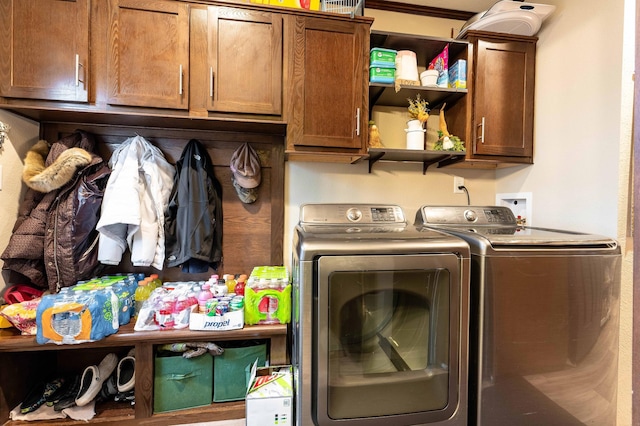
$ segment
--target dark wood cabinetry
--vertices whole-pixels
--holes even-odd
[[[473,47],[472,72],[472,88],[471,123],[468,134],[467,159],[503,163],[518,163],[531,164],[533,160],[533,134],[536,37],[513,36],[502,34],[470,31],[466,36]]]
[[[110,0],[108,66],[108,103],[117,105],[142,106],[162,108],[188,109],[189,69],[189,9],[186,3],[162,0]]]
[[[289,103],[286,153],[290,159],[309,159],[320,161],[351,162],[365,154],[368,113],[367,103],[369,34],[371,21],[363,19],[359,21],[344,19],[329,20],[325,19],[297,16],[293,20],[291,40],[293,54],[289,79]]]
[[[0,75],[0,96],[11,98],[37,99],[63,101],[84,102],[88,101],[89,55],[89,11],[88,0],[53,0],[45,2],[33,0],[0,0],[0,7]]]
[[[371,35],[371,46],[399,50],[406,49],[416,51],[420,67],[425,67],[427,61],[449,44],[449,65],[459,59],[467,59],[467,89],[431,88],[416,86],[402,86],[397,92],[393,85],[372,83],[369,88],[371,110],[377,105],[407,107],[407,98],[414,98],[418,94],[429,101],[432,111],[437,111],[446,101],[446,115],[449,131],[465,141],[466,151],[463,162],[458,155],[449,159],[440,152],[424,152],[430,156],[429,161],[423,161],[425,171],[429,164],[436,163],[440,166],[491,168],[532,163],[533,149],[533,120],[536,38],[484,32],[470,31],[466,34],[467,40],[456,40],[373,31]],[[415,161],[416,153],[376,149],[370,156],[370,164],[378,159],[393,161]]]
[[[280,115],[282,112],[283,20],[282,14],[234,8],[209,6],[208,10],[207,63],[206,75],[208,99],[207,109],[212,111]]]

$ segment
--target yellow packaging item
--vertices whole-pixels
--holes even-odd
[[[317,11],[321,10],[320,9],[320,0],[251,0],[251,3],[258,4],[265,4],[284,7]]]
[[[13,327],[12,323],[5,318],[4,316],[0,315],[0,328],[9,328]],[[0,305],[0,312],[6,307],[10,305]]]

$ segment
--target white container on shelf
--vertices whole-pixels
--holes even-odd
[[[425,136],[426,130],[421,128],[419,129],[404,129],[407,134],[406,139],[406,149],[411,150],[424,150],[425,148],[424,143],[425,145]]]
[[[402,50],[397,52],[395,62],[396,71],[395,76],[396,79],[404,80],[419,81],[416,53],[412,51],[406,50]]]
[[[422,86],[428,86],[433,87],[437,86],[437,80],[439,75],[439,71],[434,69],[430,69],[423,71],[420,75],[420,79]]]

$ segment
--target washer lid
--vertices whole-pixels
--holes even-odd
[[[483,241],[491,245],[494,249],[522,247],[535,248],[564,248],[571,247],[614,248],[618,246],[616,241],[604,236],[555,229],[519,226],[511,210],[505,206],[435,206],[423,205],[416,214],[415,226],[420,227],[434,229],[452,233],[468,241]]]
[[[475,15],[465,23],[457,37],[459,39],[463,37],[468,30],[478,30],[519,35],[532,36],[536,34],[539,30],[543,21],[555,10],[555,6],[514,0],[503,0],[497,2],[488,10]]]

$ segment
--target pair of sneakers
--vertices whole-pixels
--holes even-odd
[[[132,390],[135,384],[135,360],[134,349],[132,348],[127,355],[118,361],[117,356],[113,353],[108,354],[100,363],[98,366],[93,365],[86,368],[83,373],[80,383],[80,388],[74,403],[78,406],[83,406],[88,404],[100,395],[100,399],[108,399],[119,392],[126,392]]]

